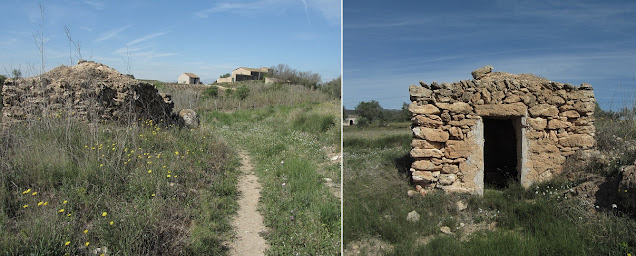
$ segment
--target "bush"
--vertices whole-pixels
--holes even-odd
[[[216,86],[212,86],[207,88],[203,91],[203,97],[206,98],[214,98],[218,97],[218,88]]]
[[[309,132],[325,132],[335,125],[334,118],[333,116],[329,115],[310,114],[308,115],[303,114],[296,118],[293,122],[293,127],[302,131]]]
[[[238,99],[243,100],[249,95],[249,91],[250,91],[248,87],[244,85],[238,88],[237,87],[235,94]]]
[[[341,98],[341,77],[338,77],[327,83],[322,85],[320,88],[321,91],[327,94],[336,98]]]

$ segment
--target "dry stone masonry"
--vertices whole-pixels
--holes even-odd
[[[412,127],[413,135],[411,155],[414,159],[410,170],[418,192],[425,194],[435,188],[450,192],[482,194],[485,186],[503,186],[511,179],[516,180],[526,187],[534,183],[549,179],[560,173],[566,158],[576,153],[589,153],[595,146],[595,137],[594,117],[595,101],[592,88],[588,83],[577,86],[555,82],[529,74],[512,74],[492,71],[493,66],[486,66],[471,72],[474,79],[452,83],[411,85],[409,89],[412,102],[409,107],[413,123]]]
[[[2,91],[2,107],[3,122],[30,120],[44,116],[70,115],[82,120],[102,120],[125,121],[132,119],[151,120],[170,119],[173,105],[169,95],[160,94],[155,87],[151,84],[137,80],[122,74],[116,70],[107,66],[96,62],[80,60],[76,66],[60,66],[40,76],[16,80],[8,79],[4,84]]]

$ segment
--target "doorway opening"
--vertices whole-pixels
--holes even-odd
[[[521,142],[518,138],[521,133],[519,126],[514,124],[518,118],[497,119],[495,118],[483,118],[484,130],[484,186],[498,189],[507,187],[509,181],[515,181],[519,182],[520,178],[519,171],[519,156],[521,148]]]

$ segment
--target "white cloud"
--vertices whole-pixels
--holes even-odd
[[[104,33],[94,41],[98,42],[103,41],[104,41],[112,38],[117,36],[122,32],[130,27],[131,27],[131,25],[128,25],[115,29],[109,31]]]
[[[157,32],[159,33],[155,33],[147,35],[129,42],[127,45],[132,45],[145,41],[152,39],[156,37],[161,36],[167,34],[167,32]]]
[[[89,5],[98,10],[102,10],[104,8],[104,4],[103,2],[95,1],[84,0],[83,2],[88,5]]]
[[[227,12],[244,15],[252,14],[263,10],[272,9],[280,10],[286,6],[293,6],[298,4],[298,0],[256,0],[258,1],[246,2],[226,2],[218,3],[210,8],[197,12],[196,15],[201,18],[207,18],[209,14]],[[341,4],[340,0],[301,0],[305,11],[308,22],[309,22],[309,10],[315,10],[331,24],[340,24],[341,10]]]

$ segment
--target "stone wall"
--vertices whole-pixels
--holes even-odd
[[[412,127],[413,135],[411,155],[414,159],[411,170],[413,180],[418,191],[423,194],[436,188],[451,192],[462,192],[482,195],[484,186],[484,173],[493,170],[485,170],[484,157],[484,120],[509,120],[516,135],[511,141],[516,151],[516,178],[523,186],[527,187],[534,183],[549,179],[560,173],[566,158],[578,152],[584,153],[590,151],[595,145],[595,132],[593,112],[595,108],[595,101],[592,88],[588,83],[577,86],[555,82],[529,74],[511,74],[499,72],[492,72],[492,66],[487,66],[471,72],[474,79],[452,83],[411,85],[409,89],[412,102],[409,107],[413,123]]]
[[[58,67],[42,75],[18,80],[8,79],[4,84],[2,91],[3,106],[2,110],[3,122],[37,119],[41,117],[58,117],[62,115],[69,115],[82,120],[112,120],[117,121],[144,120],[151,119],[157,121],[161,119],[167,120],[171,118],[173,105],[169,95],[160,95],[154,85],[134,79],[120,73],[116,70],[99,63],[81,60],[77,65],[69,67],[65,66]]]

